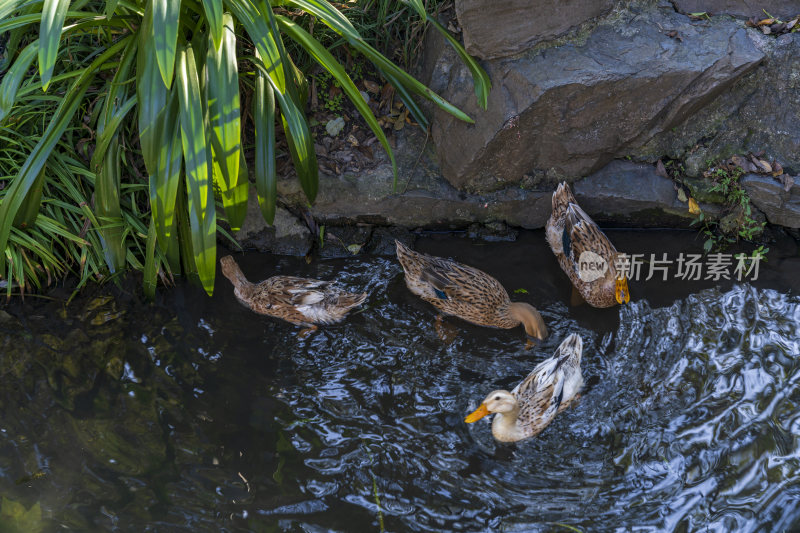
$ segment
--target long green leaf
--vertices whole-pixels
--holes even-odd
[[[345,16],[326,0],[286,0],[285,5],[299,8],[317,17],[325,24],[348,41],[355,49],[361,53],[377,66],[381,71],[392,76],[396,83],[406,87],[415,94],[428,99],[447,112],[468,123],[474,123],[473,119],[397,66],[365,42]]]
[[[224,34],[220,45],[216,47],[213,41],[209,42],[206,66],[207,72],[207,94],[211,139],[214,157],[220,167],[224,182],[221,186],[222,192],[230,189],[238,180],[238,172],[241,144],[241,130],[237,59],[236,54],[236,44],[232,17],[227,12],[224,16]]]
[[[97,172],[94,208],[97,217],[102,220],[99,232],[106,264],[112,274],[124,270],[126,264],[127,248],[125,244],[125,227],[120,204],[121,172],[121,151],[118,132],[121,122],[136,102],[136,95],[127,98],[128,86],[127,82],[132,73],[138,43],[136,39],[131,39],[123,52],[114,76],[107,85],[106,96],[98,123],[98,133],[96,146],[91,163],[91,169]]]
[[[199,81],[195,59],[191,46],[181,48],[178,58],[178,80],[181,123],[181,134],[186,171],[189,219],[195,263],[201,283],[208,295],[212,295],[214,287],[216,252],[216,217],[214,200],[209,174],[210,162],[207,146]]]
[[[266,81],[267,75],[258,70],[256,80],[254,104],[255,148],[255,179],[259,205],[263,217],[268,224],[273,224],[276,210],[277,188],[275,141],[275,101],[273,87]]]
[[[266,79],[273,87],[275,97],[281,111],[281,116],[290,151],[300,183],[309,202],[313,202],[316,196],[318,187],[318,167],[312,139],[307,122],[299,103],[299,92],[295,83],[290,63],[283,49],[271,7],[262,0],[258,1],[257,7],[249,0],[226,0],[226,3],[236,17],[244,26],[260,55],[261,61],[255,61],[256,67],[263,70],[266,75]]]
[[[159,121],[159,151],[157,155],[157,167],[155,172],[150,175],[149,184],[151,207],[154,221],[156,225],[159,247],[166,256],[173,271],[180,271],[176,210],[179,186],[182,178],[181,173],[183,160],[178,97],[178,90],[175,86]]]
[[[45,17],[42,12],[22,15],[7,19],[0,18],[0,33],[19,28],[22,28],[31,24],[40,23]],[[102,21],[106,26],[119,27],[124,27],[123,21],[106,21],[105,17],[94,12],[74,11],[66,11],[66,18],[85,18],[87,23]],[[63,26],[63,31],[76,28],[85,27],[84,23]]]
[[[260,0],[258,5],[262,13],[266,14],[269,23],[269,27],[273,41],[276,45],[286,78],[287,95],[279,95],[278,99],[281,110],[281,120],[289,149],[300,182],[306,196],[310,203],[314,203],[318,190],[318,167],[313,139],[310,132],[301,101],[301,89],[298,84],[296,75],[299,71],[294,65],[286,52],[283,43],[272,8],[264,0]]]
[[[107,119],[104,127],[98,135],[95,149],[91,161],[91,167],[94,171],[101,165],[107,149],[112,141],[116,136],[119,128],[127,114],[138,102],[136,95],[133,95],[117,108],[110,110],[111,115],[107,115]]]
[[[30,191],[24,199],[16,215],[13,223],[16,228],[25,229],[34,226],[40,210],[46,166],[43,166],[39,174],[33,184]]]
[[[119,0],[106,0],[106,4],[104,13],[105,13],[107,19],[111,19],[115,13]]]
[[[181,0],[149,0],[152,13],[152,31],[151,38],[153,39],[157,62],[164,84],[167,88],[171,87],[174,71]]]
[[[155,253],[156,235],[155,224],[151,218],[147,236],[143,282],[143,290],[146,297],[150,300],[154,300],[157,283],[157,273]]]
[[[225,215],[230,226],[233,231],[240,230],[247,213],[247,204],[249,189],[249,179],[247,173],[246,164],[242,154],[237,180],[234,186],[226,190],[220,192],[225,210]],[[221,172],[218,164],[214,161],[213,166],[214,183],[220,183],[222,179]]]
[[[383,146],[390,158],[392,165],[395,187],[397,179],[397,168],[393,152],[383,131],[367,103],[343,67],[326,48],[301,27],[286,17],[276,16],[277,20],[282,29],[293,39],[301,45],[306,52],[312,55],[319,64],[332,74]]]
[[[157,171],[157,155],[159,151],[159,130],[158,117],[166,105],[168,89],[164,84],[159,70],[155,43],[151,37],[153,24],[153,7],[152,2],[147,5],[138,35],[139,45],[137,56],[137,74],[138,120],[139,139],[146,168],[151,175]]]
[[[58,52],[58,47],[66,15],[71,0],[44,0],[39,36],[40,36],[38,56],[39,64],[39,70],[42,81],[42,87],[45,92],[49,85]]]
[[[96,181],[95,200],[94,208],[99,224],[99,232],[102,244],[103,254],[109,270],[112,274],[125,268],[126,249],[124,241],[122,215],[119,196],[121,175],[120,160],[120,148],[118,136],[114,136],[106,152]]]
[[[489,76],[473,57],[469,55],[463,47],[434,17],[427,15],[427,19],[446,39],[455,50],[467,66],[471,73],[473,78],[474,90],[480,107],[485,110],[488,105],[488,96],[491,89],[491,82]],[[419,0],[410,0],[413,1],[419,2]]]
[[[219,48],[223,39],[223,27],[228,24],[224,21],[222,5],[222,0],[202,0],[203,7],[205,11],[207,21],[209,25],[210,33],[215,48]],[[233,32],[232,23],[229,31]]]
[[[14,11],[22,7],[23,3],[21,0],[0,0],[0,20],[4,20],[8,18]]]
[[[45,164],[51,152],[61,137],[71,121],[74,114],[82,102],[82,98],[99,67],[126,46],[133,36],[126,36],[111,46],[94,60],[81,74],[67,91],[39,141],[21,168],[17,176],[7,190],[3,201],[0,205],[0,271],[4,269],[5,255],[1,253],[6,247],[10,230],[16,214],[32,187],[36,178]]]
[[[37,54],[38,48],[38,39],[25,47],[20,53],[16,60],[2,78],[2,82],[0,82],[0,123],[14,104],[16,99],[18,89],[30,66]]]

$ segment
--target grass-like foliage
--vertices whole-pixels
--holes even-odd
[[[255,182],[262,214],[272,224],[276,198],[276,127],[283,131],[298,179],[309,202],[314,202],[318,186],[318,167],[305,110],[307,80],[287,50],[300,50],[332,75],[387,152],[396,168],[387,138],[341,62],[296,20],[305,17],[324,27],[373,64],[394,87],[417,122],[425,128],[428,123],[414,98],[425,98],[465,121],[472,119],[413,78],[367,42],[341,10],[326,0],[0,0],[0,33],[9,35],[0,91],[0,133],[6,137],[0,160],[0,200],[0,271],[9,282],[40,284],[41,277],[61,274],[68,268],[99,279],[131,267],[144,270],[146,292],[153,293],[159,271],[194,275],[210,295],[214,285],[218,203],[234,231],[245,218],[249,181],[242,148],[240,86],[254,87],[253,114],[255,125]],[[487,75],[453,38],[448,38],[472,71],[479,104],[485,108],[490,87]],[[420,0],[409,0],[408,7],[446,33],[426,12]],[[132,158],[142,160],[147,179],[137,181],[130,170]],[[91,146],[80,153],[77,143],[88,135]],[[36,120],[36,129],[22,127]]]

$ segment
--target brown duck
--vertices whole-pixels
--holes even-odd
[[[583,384],[581,365],[583,343],[580,336],[574,333],[562,342],[552,357],[537,365],[531,373],[510,392],[505,390],[497,390],[490,393],[476,410],[465,418],[465,422],[472,423],[489,414],[496,413],[492,425],[492,433],[497,440],[504,442],[512,442],[535,436],[551,423],[557,414],[564,410],[578,397]]]
[[[523,325],[529,340],[547,338],[547,329],[539,312],[531,304],[520,302],[512,302],[503,286],[493,277],[478,269],[447,259],[428,255],[411,250],[399,241],[395,241],[398,260],[404,269],[406,285],[415,294],[431,304],[444,314],[455,316],[477,325],[508,329]]]
[[[334,282],[288,276],[274,276],[255,284],[248,281],[232,256],[225,256],[220,259],[222,272],[234,286],[234,293],[239,301],[257,313],[271,316],[315,330],[317,324],[331,324],[342,320],[351,309],[363,303],[367,297],[367,293],[349,293],[336,287]]]
[[[603,308],[627,302],[631,299],[625,274],[617,271],[616,265],[619,254],[614,246],[593,220],[588,216],[578,204],[567,184],[562,182],[552,196],[552,213],[546,225],[546,238],[560,265],[571,281],[574,288],[586,302],[594,307]],[[584,253],[589,257],[606,264],[608,269],[597,280],[581,274],[579,264]]]

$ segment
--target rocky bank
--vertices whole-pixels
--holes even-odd
[[[762,8],[777,18],[800,16],[797,2],[704,1],[702,10],[692,1],[627,2],[564,0],[554,10],[552,1],[456,0],[453,26],[461,29],[461,39],[490,75],[493,85],[487,110],[478,109],[469,72],[442,38],[429,31],[419,77],[438,93],[468,113],[476,124],[466,124],[436,109],[430,136],[406,127],[394,137],[400,175],[395,187],[388,158],[378,153],[375,167],[358,173],[320,174],[320,194],[310,209],[294,177],[278,181],[280,207],[274,228],[264,223],[253,200],[247,223],[235,236],[243,246],[279,253],[305,254],[319,236],[319,227],[329,254],[382,250],[375,233],[391,238],[391,227],[465,229],[505,238],[514,233],[509,227],[541,228],[550,214],[550,197],[558,180],[573,182],[576,197],[597,221],[618,225],[687,227],[693,218],[674,178],[694,189],[708,189],[703,172],[716,161],[749,151],[781,164],[785,173],[797,177],[800,167],[800,32],[772,36],[746,24],[747,17],[763,15]],[[774,224],[800,229],[800,185],[788,186],[770,175],[745,175],[740,181],[759,216]],[[712,220],[727,210],[710,195],[697,194],[702,211]],[[672,160],[681,171],[667,177],[655,170],[657,159]]]

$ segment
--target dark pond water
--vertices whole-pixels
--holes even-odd
[[[246,274],[256,280],[278,273],[339,279],[344,286],[371,291],[367,307],[340,324],[298,339],[299,328],[249,312],[235,301],[227,280],[218,275],[216,295],[209,299],[191,285],[162,292],[154,305],[143,304],[134,292],[111,288],[82,296],[70,304],[33,298],[8,304],[0,315],[0,494],[27,507],[40,503],[43,530],[114,531],[789,531],[800,528],[800,270],[795,242],[776,243],[756,282],[632,281],[632,305],[605,310],[569,306],[569,286],[539,232],[525,232],[515,243],[488,243],[450,236],[418,238],[417,249],[462,260],[494,274],[518,298],[538,306],[552,333],[536,350],[524,351],[524,332],[478,328],[456,320],[446,320],[448,344],[436,336],[433,308],[409,294],[394,258],[373,256],[314,261],[254,254],[237,256]],[[487,420],[468,426],[462,420],[491,389],[512,387],[574,330],[584,337],[584,396],[536,438],[510,445],[494,443]],[[693,233],[609,231],[620,250],[675,255],[699,249]]]

